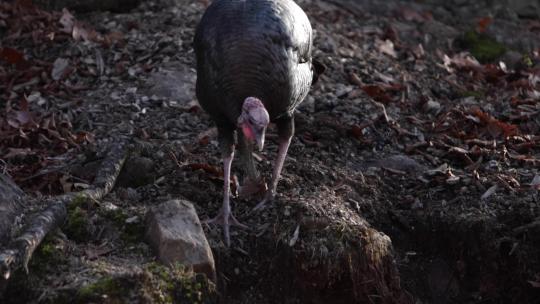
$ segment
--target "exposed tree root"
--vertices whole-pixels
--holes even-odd
[[[46,208],[39,212],[31,219],[21,235],[12,241],[7,248],[0,252],[0,273],[5,280],[9,279],[11,273],[22,267],[28,273],[28,265],[33,253],[48,233],[63,224],[67,215],[67,207],[77,198],[84,198],[94,200],[100,200],[111,191],[121,170],[127,155],[127,141],[121,141],[121,142],[113,144],[106,158],[103,160],[102,165],[96,176],[93,187],[79,192],[66,194],[51,198],[45,202]]]
[[[24,192],[6,175],[0,173],[0,245],[5,240],[9,238],[15,218],[21,211],[22,207],[22,203],[21,202],[24,198]]]

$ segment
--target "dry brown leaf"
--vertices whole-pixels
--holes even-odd
[[[23,156],[35,154],[34,153],[30,148],[8,148],[8,150],[9,152],[2,157],[6,159],[7,159],[19,156]]]
[[[97,247],[93,246],[89,246],[91,247],[86,248],[85,253],[88,258],[88,259],[93,260],[99,257],[100,256],[105,255],[115,250],[113,249],[115,248],[109,248],[102,246]]]
[[[422,12],[420,12],[411,8],[407,7],[402,7],[399,11],[402,17],[407,21],[413,21],[422,23],[433,19],[433,17],[431,13],[426,11]]]
[[[223,177],[223,171],[218,167],[209,164],[199,163],[192,163],[187,166],[193,170],[202,170],[211,175],[215,177]]]
[[[2,48],[0,48],[0,58],[10,64],[19,64],[24,61],[25,61],[24,56],[22,53],[12,48],[6,47]]]
[[[479,119],[481,123],[485,124],[489,133],[494,137],[502,136],[505,137],[513,136],[518,134],[518,127],[514,125],[507,123],[501,121],[482,111],[478,108],[473,109],[473,114]]]
[[[486,31],[487,27],[492,23],[493,19],[494,18],[487,16],[489,17],[484,17],[480,19],[477,23],[477,25],[476,29],[478,33],[482,33]]]
[[[70,34],[72,33],[75,20],[74,16],[65,8],[63,8],[62,13],[62,15],[59,21],[59,22],[62,26],[61,31]]]
[[[391,40],[387,39],[383,41],[382,40],[378,40],[376,41],[376,45],[379,51],[393,58],[397,58],[398,56],[396,50],[395,52],[394,44]]]
[[[445,54],[443,57],[443,63],[448,72],[453,72],[452,66],[456,67],[460,69],[469,70],[479,70],[483,67],[477,60],[468,53],[463,52],[450,57]]]
[[[209,144],[211,138],[217,136],[217,128],[213,127],[201,133],[197,136],[197,141],[199,144],[200,145],[205,146]]]
[[[261,193],[265,193],[268,189],[267,184],[264,179],[263,177],[256,179],[249,179],[245,180],[243,184],[239,187],[238,192],[239,197],[244,198],[248,198]]]

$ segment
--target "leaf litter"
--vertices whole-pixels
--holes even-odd
[[[524,285],[536,285],[540,262],[531,243],[532,232],[518,237],[508,231],[530,224],[540,215],[538,204],[538,167],[540,163],[539,53],[535,51],[527,52],[528,64],[516,67],[507,62],[480,63],[472,54],[447,43],[458,37],[425,37],[425,28],[444,21],[434,9],[417,4],[405,9],[391,1],[387,3],[394,8],[376,15],[377,7],[365,6],[363,19],[329,2],[299,1],[309,14],[316,30],[314,55],[329,67],[296,115],[296,131],[279,189],[278,204],[260,216],[246,217],[261,191],[257,183],[244,188],[248,193],[235,199],[234,206],[238,216],[264,237],[276,229],[272,219],[278,218],[283,204],[292,206],[283,226],[284,242],[296,249],[309,246],[304,228],[300,231],[297,218],[304,216],[356,220],[359,215],[392,237],[402,272],[402,281],[414,291],[423,277],[433,281],[429,254],[436,247],[424,248],[425,242],[414,237],[428,236],[445,244],[439,251],[448,253],[457,273],[482,268],[481,278],[492,278],[495,271],[468,253],[473,244],[500,244],[489,252],[502,252],[507,239],[520,245],[511,250],[519,267],[506,270],[520,280],[509,283],[494,279],[471,294],[490,296],[498,290],[526,290]],[[0,2],[0,21],[6,24],[0,51],[0,95],[3,117],[0,123],[0,156],[3,168],[28,191],[55,194],[73,190],[79,177],[60,165],[68,163],[89,163],[97,158],[93,153],[116,136],[134,136],[143,151],[157,163],[157,181],[136,189],[143,201],[158,202],[176,195],[195,201],[201,218],[215,214],[220,204],[223,178],[215,131],[209,119],[195,103],[177,105],[174,99],[151,96],[140,84],[173,61],[194,68],[190,40],[205,3],[182,1],[169,10],[151,0],[130,14],[96,13],[82,18],[68,10],[49,12],[15,3]],[[112,229],[104,229],[100,238],[111,238],[112,245],[98,238],[87,248],[72,243],[74,252],[91,260],[85,267],[91,270],[97,261],[122,268],[121,259],[140,262],[153,259],[142,242],[120,247]],[[238,272],[225,268],[220,271],[240,282],[261,282],[257,270],[265,267],[251,264],[244,255],[225,257]],[[485,34],[497,28],[497,19],[482,14],[465,25]],[[269,173],[277,142],[269,129],[269,150],[256,159],[261,171]],[[498,220],[497,239],[468,238],[479,225],[491,232],[490,220]],[[143,215],[146,207],[122,201],[113,194],[109,199],[122,206],[130,218]],[[239,251],[253,252],[251,233],[233,230]],[[212,247],[224,254],[218,230],[206,227]],[[498,297],[527,299],[528,293],[509,294]],[[463,298],[475,287],[459,289]],[[143,254],[134,254],[129,246],[139,249]],[[240,185],[232,178],[234,188]]]

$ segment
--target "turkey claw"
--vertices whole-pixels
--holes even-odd
[[[275,197],[275,193],[272,191],[268,190],[265,195],[261,202],[260,202],[251,210],[254,211],[258,211],[264,209],[264,208],[268,202],[269,203],[273,202],[273,201]]]
[[[250,229],[247,225],[240,223],[234,216],[231,212],[225,212],[221,210],[216,217],[203,221],[204,224],[218,224],[222,226],[226,245],[230,248],[230,226],[235,226],[239,227],[243,229]]]

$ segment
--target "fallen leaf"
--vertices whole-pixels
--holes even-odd
[[[360,139],[363,138],[363,130],[365,127],[364,128],[358,125],[353,125],[350,130],[352,134],[356,139]]]
[[[85,253],[88,258],[88,259],[93,260],[99,257],[100,256],[107,254],[115,250],[114,248],[109,248],[102,246],[97,247],[93,246],[89,246],[85,251]]]
[[[497,137],[501,135],[505,137],[513,136],[518,134],[518,127],[514,125],[507,123],[501,121],[482,111],[478,108],[473,109],[473,114],[479,119],[481,123],[485,124],[489,133],[494,137]]]
[[[289,242],[289,246],[292,247],[294,246],[297,241],[299,237],[299,233],[300,225],[297,225],[297,226]]]
[[[432,14],[429,12],[419,12],[411,8],[407,7],[403,7],[399,9],[399,11],[400,15],[407,21],[413,21],[422,23],[433,19]]]
[[[51,76],[54,80],[58,81],[59,80],[63,77],[65,72],[69,65],[69,60],[62,58],[57,58],[54,63],[53,66],[52,73],[51,71]]]
[[[419,44],[415,46],[412,48],[413,55],[414,53],[415,58],[419,59],[424,57],[425,55],[425,51],[422,44]]]
[[[489,17],[484,17],[480,19],[477,23],[477,25],[476,29],[478,33],[482,33],[486,31],[487,27],[492,23],[493,19],[494,18],[487,16]]]
[[[63,28],[60,30],[66,33],[70,34],[72,33],[75,20],[74,16],[65,8],[63,8],[62,13],[62,15],[59,21]]]
[[[364,92],[375,100],[377,101],[389,103],[394,99],[386,92],[394,92],[403,90],[403,85],[395,83],[391,84],[384,84],[380,83],[378,84],[363,85],[361,88]]]
[[[30,148],[8,148],[8,150],[9,152],[2,157],[6,159],[7,159],[19,156],[24,156],[34,154]]]
[[[202,170],[216,177],[223,177],[223,171],[218,167],[209,164],[199,163],[192,163],[194,164],[189,164],[188,167],[195,171],[198,170]]]
[[[64,193],[68,193],[72,191],[71,190],[73,185],[73,183],[69,182],[68,181],[70,177],[71,176],[65,175],[63,175],[59,180],[60,183],[64,192]]]
[[[248,198],[258,194],[266,192],[268,188],[264,178],[260,178],[256,179],[249,179],[245,180],[238,190],[238,193],[239,197],[244,198]]]
[[[10,64],[19,64],[25,61],[24,56],[22,53],[12,48],[6,47],[4,48],[0,48],[0,58]]]
[[[463,52],[455,55],[452,58],[445,54],[443,57],[443,63],[448,72],[453,72],[452,66],[465,70],[474,70],[476,71],[482,68],[481,64],[473,57],[469,53]]]
[[[378,40],[376,41],[376,45],[378,49],[380,52],[385,54],[388,55],[393,58],[397,58],[398,57],[396,52],[394,48],[394,44],[391,40],[387,39],[383,41],[382,40]]]
[[[536,190],[540,190],[540,175],[536,175],[531,182],[531,188]]]
[[[28,111],[17,111],[15,112],[16,116],[15,116],[20,125],[24,125],[28,123],[32,120],[31,115]]]
[[[197,141],[201,146],[205,146],[209,144],[211,138],[217,136],[217,128],[213,127],[201,133],[197,136]]]
[[[366,85],[362,87],[362,90],[368,95],[374,99],[378,100],[376,101],[381,101],[388,102],[392,100],[391,96],[387,95],[385,91],[381,86],[377,85]]]
[[[497,185],[493,185],[482,195],[480,199],[483,200],[484,200],[488,198],[492,195],[497,191],[498,187]]]

